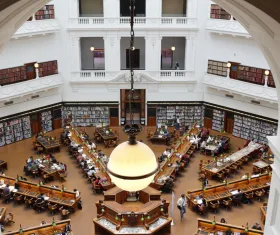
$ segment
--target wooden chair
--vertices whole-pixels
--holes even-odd
[[[257,200],[261,201],[263,197],[265,194],[265,190],[261,189],[262,190],[259,190],[255,192],[255,197],[256,195]]]
[[[202,206],[204,207],[198,206],[197,209],[200,215],[204,215],[202,216],[206,215],[207,210],[207,206]]]
[[[42,174],[42,176],[44,183],[48,183],[50,181],[54,180],[54,177],[48,174]]]
[[[44,148],[42,146],[38,146],[36,150],[37,152],[37,154],[42,154],[44,152]]]
[[[24,199],[23,195],[17,194],[15,194],[13,198],[17,205],[21,204],[24,200]]]
[[[14,219],[14,215],[11,213],[7,214],[10,216],[6,217],[5,217],[3,222],[5,226],[10,226],[15,223]]]
[[[68,219],[70,212],[67,208],[64,208],[63,206],[59,208],[60,213],[62,221],[63,220]]]
[[[248,164],[249,160],[249,158],[247,157],[243,157],[242,161],[244,165],[245,164]]]
[[[223,182],[225,177],[225,173],[226,172],[222,171],[221,172],[216,174],[217,179],[221,182]]]
[[[219,201],[215,201],[217,202],[210,202],[209,205],[211,209],[214,213],[217,213],[218,209],[220,205]]]
[[[237,172],[238,166],[234,164],[230,166],[231,173],[235,174]]]
[[[246,203],[252,203],[252,200],[254,196],[254,193],[252,192],[250,193],[245,193],[244,196],[246,200]]]
[[[230,209],[232,203],[232,199],[230,198],[226,199],[225,198],[222,202],[222,203],[224,206],[226,210]]]
[[[61,181],[65,181],[65,179],[67,176],[67,171],[60,171],[62,172],[58,172],[59,177]]]
[[[4,202],[8,204],[12,198],[12,196],[11,192],[7,194],[2,194],[3,200]]]
[[[58,208],[58,205],[57,204],[53,204],[49,202],[48,205],[48,209],[52,215],[55,213]]]
[[[102,193],[102,189],[101,185],[97,184],[94,182],[93,183],[93,190],[95,194],[97,194]]]
[[[31,208],[33,206],[34,202],[34,198],[30,198],[26,196],[25,195],[24,201],[27,207]]]
[[[254,166],[253,167],[253,174],[257,174],[261,173],[261,171],[258,167]]]
[[[37,177],[39,174],[39,170],[38,169],[36,170],[31,170],[30,172],[33,178]]]

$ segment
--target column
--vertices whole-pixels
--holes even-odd
[[[145,0],[146,2],[146,17],[149,18],[160,18],[162,15],[162,0]]]
[[[280,234],[280,223],[279,225],[280,217],[280,145],[279,147],[280,136],[276,136],[272,137],[268,137],[270,149],[271,149],[274,155],[274,164],[272,164],[272,179],[270,187],[270,192],[269,196],[267,212],[265,226],[264,230],[264,234],[271,235],[276,235]]]
[[[120,0],[103,0],[103,13],[105,18],[112,17],[112,18],[116,18],[120,17]]]
[[[71,45],[71,70],[72,72],[76,71],[80,71],[81,69],[81,52],[80,41],[80,37],[70,37]]]
[[[105,70],[108,71],[120,71],[120,38],[119,36],[115,34],[116,35],[109,35],[106,37],[104,37],[104,41],[105,59]]]
[[[196,41],[196,37],[193,35],[186,37],[185,54],[185,70],[188,71],[194,71],[195,69],[195,57]]]
[[[69,2],[69,18],[78,18],[79,16],[79,0],[68,0]]]
[[[190,18],[196,18],[197,16],[197,0],[186,0],[187,2],[187,17]]]
[[[154,36],[147,36],[145,37],[146,43],[146,56],[145,61],[146,65],[145,67],[147,71],[160,71],[161,67],[160,69],[161,49],[161,40],[162,38],[157,35],[152,35]]]

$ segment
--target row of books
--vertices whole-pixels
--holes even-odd
[[[32,135],[31,127],[30,122],[30,116],[20,118],[16,119],[6,122],[0,123],[0,146],[5,146],[3,145],[9,144],[25,139],[30,138]]]
[[[67,120],[72,119],[72,121],[73,125],[78,126],[92,126],[109,125],[109,107],[105,106],[101,107],[93,106],[64,106],[62,110],[62,115],[63,119]]]
[[[49,111],[45,111],[41,113],[41,123],[42,131],[44,132],[48,132],[53,130],[52,125],[52,113],[49,109]]]
[[[258,120],[251,118],[245,117],[238,115],[234,115],[234,119],[233,136],[239,137],[245,139],[253,139],[257,142],[262,143],[267,143],[267,139],[266,136],[273,136],[277,134],[277,124],[275,124],[268,122]]]

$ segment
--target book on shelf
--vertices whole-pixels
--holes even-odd
[[[63,107],[62,114],[63,120],[65,120],[69,119],[69,115],[71,115],[73,125],[78,126],[102,126],[109,125],[110,122],[109,117],[109,107],[105,106],[100,107],[94,106],[65,106],[67,107]]]
[[[52,113],[49,109],[49,111],[45,111],[41,113],[41,127],[43,132],[48,132],[53,130],[52,125]]]

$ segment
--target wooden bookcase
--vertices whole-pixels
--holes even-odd
[[[208,68],[207,73],[226,77],[227,75],[227,62],[216,61],[212,60],[208,60]]]
[[[28,63],[23,66],[14,67],[10,68],[2,69],[0,71],[0,86],[7,85],[28,80],[27,72],[28,70],[28,66],[30,66],[30,63]],[[56,60],[52,61],[44,62],[39,63],[39,77],[42,77],[57,74],[58,72],[58,65]]]
[[[58,74],[58,67],[57,60],[53,60],[55,61],[51,61],[39,63],[39,77],[42,77],[51,75]]]
[[[45,5],[44,7],[39,10],[35,13],[35,19],[38,20],[53,19],[55,18],[54,9],[54,5]]]
[[[211,4],[211,7],[210,18],[215,19],[220,19],[229,20],[231,19],[231,15],[226,11],[216,4]]]
[[[252,67],[233,62],[229,62],[233,65],[233,63],[234,63],[234,67],[237,67],[237,71],[233,73],[233,71],[231,71],[231,78],[234,79],[260,85],[264,85],[265,81],[265,73],[266,69],[260,68]],[[227,76],[227,64],[228,62],[217,61],[213,60],[208,60],[208,68],[207,73],[225,77]],[[273,77],[270,70],[269,69],[268,81],[267,83],[269,87],[275,87],[275,85]]]

